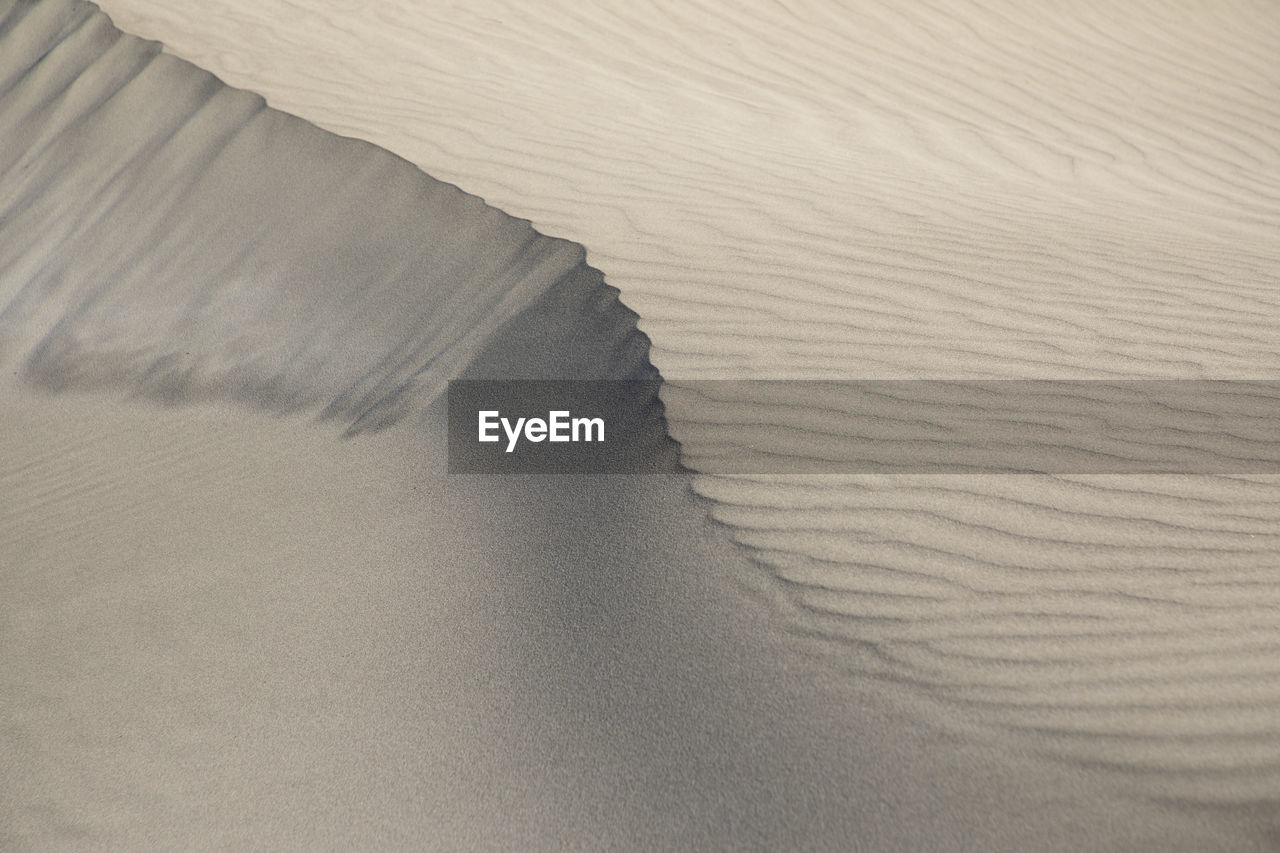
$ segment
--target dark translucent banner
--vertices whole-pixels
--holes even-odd
[[[450,387],[450,470],[459,473],[638,473],[673,469],[672,448],[664,433],[669,420],[684,466],[707,473],[739,474],[838,473],[1134,473],[1245,474],[1280,473],[1280,381],[1190,380],[876,380],[858,381],[708,380],[675,382],[453,382]]]
[[[458,380],[448,383],[448,419],[449,473],[460,474],[624,473],[628,474],[669,472],[677,469],[678,448],[668,435],[658,392],[662,381],[494,380]]]

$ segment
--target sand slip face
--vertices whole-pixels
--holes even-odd
[[[1202,9],[1172,25],[1156,9],[1127,16],[969,7],[903,15],[871,7],[736,13],[704,8],[574,11],[355,9],[276,7],[153,10],[110,4],[122,23],[328,127],[372,140],[554,232],[586,243],[655,339],[653,359],[669,377],[1270,377],[1275,371],[1273,204],[1266,10]],[[577,590],[604,552],[645,554],[651,593],[686,565],[713,589],[679,632],[647,620],[630,645],[665,649],[637,685],[614,679],[608,654],[584,670],[612,687],[598,719],[608,731],[621,708],[659,706],[607,772],[619,791],[641,776],[658,804],[617,822],[608,796],[575,817],[580,800],[510,796],[510,823],[493,830],[483,782],[451,799],[429,783],[383,803],[435,801],[482,844],[537,824],[546,843],[601,834],[718,842],[861,837],[874,846],[1134,847],[1128,841],[1241,849],[1226,820],[1194,834],[1175,812],[1140,809],[1124,796],[1243,806],[1275,799],[1273,487],[1252,478],[861,478],[701,478],[696,484],[756,565],[717,552],[690,560],[699,530],[668,538],[666,554],[592,530],[564,540],[531,534],[518,556],[576,553],[584,537],[604,545],[581,560],[582,576],[538,575]],[[175,401],[232,400],[267,411],[328,412],[337,431],[400,423],[487,346],[499,365],[536,363],[551,372],[601,367],[601,352],[630,353],[631,315],[620,309],[565,363],[574,335],[493,348],[506,321],[582,270],[580,250],[502,218],[374,151],[318,188],[287,165],[324,160],[335,143],[218,86],[96,23],[83,31],[53,19],[77,6],[38,4],[54,36],[80,39],[62,73],[75,80],[85,50],[112,49],[129,84],[115,130],[157,102],[136,148],[111,148],[111,181],[84,156],[114,134],[76,134],[75,113],[111,86],[109,79],[10,104],[9,193],[6,361],[46,388],[112,388]],[[768,684],[792,662],[742,676],[725,713],[707,711],[726,699],[623,701],[656,689],[666,698],[756,657],[742,651],[692,652],[710,614],[735,611],[742,587],[763,593],[766,617],[751,626],[791,651],[815,637],[826,655],[804,677],[837,691],[806,696],[800,734],[779,735]],[[183,161],[164,159],[182,133],[201,146],[247,146],[203,195],[181,188]],[[46,804],[16,835],[57,825],[108,844],[157,821],[124,818],[121,833]],[[415,232],[349,227],[389,209],[462,228],[424,249]],[[351,801],[343,787],[298,811],[266,807],[228,833],[295,829],[327,803]],[[897,715],[869,714],[843,691],[874,676],[896,686]],[[468,278],[440,273],[440,257],[500,245],[493,267]],[[192,133],[218,98],[250,129],[219,138],[219,122]],[[618,511],[616,537],[649,512],[654,496]],[[204,797],[198,789],[169,810],[173,835]],[[256,793],[281,783],[265,764],[249,763]],[[932,742],[913,728],[922,718],[962,737]],[[582,649],[611,648],[601,628],[577,637]],[[483,733],[456,749],[450,767],[466,766]],[[306,693],[284,687],[267,702],[293,708]],[[548,752],[540,740],[530,772],[542,787]],[[646,766],[665,732],[687,732]],[[643,363],[623,354],[607,370],[625,374]],[[700,413],[672,411],[676,437]],[[1068,759],[1058,765],[1009,758],[1009,752]],[[529,823],[530,812],[563,814],[563,824]],[[74,189],[73,215],[48,183]],[[51,143],[60,160],[21,160]],[[360,517],[396,517],[390,507],[366,506]],[[539,530],[530,509],[511,529]],[[379,830],[412,824],[379,814]],[[974,760],[972,744],[1004,748]],[[515,694],[504,684],[476,704]],[[173,487],[145,480],[140,495]]]

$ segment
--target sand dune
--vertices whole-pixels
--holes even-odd
[[[11,409],[8,480],[25,501],[7,512],[23,595],[6,615],[25,654],[6,667],[21,743],[5,756],[39,779],[8,817],[8,839],[106,845],[251,841],[488,846],[864,846],[874,849],[1266,849],[1280,786],[1275,481],[1264,476],[696,476],[699,505],[666,478],[605,487],[466,484],[440,475],[439,422],[415,417],[469,364],[495,375],[650,375],[649,359],[672,386],[704,378],[1276,379],[1278,338],[1275,12],[1264,4],[1135,4],[1124,9],[983,2],[888,8],[873,4],[426,6],[109,0],[116,22],[318,126],[374,143],[562,239],[550,239],[370,145],[327,135],[114,30],[74,3],[7,4],[0,64],[0,181],[4,358],[28,383],[5,391]],[[133,594],[113,573],[135,560],[134,538],[103,536],[125,525],[144,542],[189,542],[140,560],[143,590],[177,582],[181,600],[216,579],[262,608],[228,615],[224,598],[194,616],[157,591],[124,624],[154,627],[122,641],[92,606]],[[156,692],[142,650],[181,639],[209,651],[191,678]],[[267,681],[283,658],[282,678],[184,728],[153,717],[158,703],[199,709],[221,690]],[[162,434],[178,467],[155,477],[100,460],[143,458],[131,435]],[[191,500],[182,483],[211,487],[234,522],[223,531],[205,509],[184,523],[160,509]],[[670,394],[670,427],[696,461],[698,412]],[[330,495],[333,482],[359,471],[363,482],[397,482],[379,499]],[[456,616],[406,639],[407,600]],[[66,394],[106,389],[186,405],[173,411]],[[254,469],[275,467],[300,486],[241,494]],[[375,555],[367,582],[330,597],[366,547]],[[425,700],[412,687],[444,680],[458,701]],[[328,531],[307,508],[321,506],[360,530]],[[331,619],[374,645],[321,640]],[[337,433],[384,427],[367,445],[336,445]],[[43,694],[53,659],[75,690]],[[109,744],[122,732],[140,756],[126,767]],[[410,566],[453,566],[425,589]],[[114,792],[110,779],[174,776]],[[136,507],[99,516],[122,488]],[[49,643],[76,615],[88,633]],[[293,573],[320,565],[325,584],[301,583]],[[228,402],[280,417],[249,423]],[[91,719],[99,695],[121,719]],[[228,747],[228,724],[259,734]],[[241,567],[287,566],[286,580]],[[502,533],[469,554],[484,528]],[[426,511],[435,540],[413,529]],[[150,726],[179,740],[149,744]]]

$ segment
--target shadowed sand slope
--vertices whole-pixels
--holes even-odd
[[[118,385],[164,398],[219,397],[243,400],[267,409],[320,408],[353,430],[386,425],[437,397],[488,346],[505,352],[508,363],[484,362],[499,375],[641,378],[657,375],[647,361],[647,343],[599,273],[585,266],[582,247],[551,238],[366,143],[340,138],[266,106],[259,96],[226,87],[211,75],[161,52],[158,44],[122,35],[93,6],[71,3],[17,4],[4,19],[6,49],[0,60],[0,205],[0,294],[3,347],[30,377],[51,387]],[[547,300],[586,324],[540,324],[536,338],[527,329],[495,344],[511,319]]]
[[[10,847],[353,846],[472,848],[1264,849],[1277,783],[1274,484],[1252,477],[725,477],[680,478],[447,478],[438,394],[453,376],[612,377],[694,377],[1266,377],[1276,372],[1274,125],[1265,44],[1276,22],[1266,8],[1204,7],[1173,24],[1149,5],[1113,20],[1086,6],[1039,15],[986,3],[897,13],[872,4],[633,7],[383,5],[112,3],[126,23],[307,118],[372,140],[590,247],[641,314],[654,349],[577,244],[549,237],[368,143],[334,136],[129,35],[84,3],[0,1],[0,521],[3,724],[0,841]],[[705,413],[672,405],[675,437]],[[1208,53],[1201,75],[1186,74],[1187,58]]]
[[[574,4],[430,6],[388,1],[368,15],[339,3],[181,4],[109,0],[121,19],[322,124],[370,139],[588,246],[641,317],[668,386],[699,377],[872,378],[1274,379],[1280,371],[1280,214],[1279,17],[1273,3],[1025,3],[996,0],[900,5],[872,2]],[[1280,796],[1280,675],[1276,668],[1280,504],[1273,477],[1054,476],[1050,477],[699,478],[696,487],[765,572],[743,583],[760,585],[798,638],[818,637],[838,671],[875,673],[936,705],[930,717],[1013,745],[1117,771],[1132,791],[1208,804],[1274,804]],[[665,394],[672,430],[697,468],[696,429],[708,412]]]

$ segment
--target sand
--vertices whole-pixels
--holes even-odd
[[[144,176],[164,160],[144,156],[117,199],[92,183],[105,131],[70,145],[45,184],[6,164],[24,195],[6,253],[5,519],[5,675],[6,764],[23,769],[6,792],[5,841],[19,847],[321,846],[978,849],[1267,849],[1277,785],[1274,482],[1262,477],[712,477],[657,479],[539,483],[445,478],[438,423],[418,414],[465,364],[550,371],[660,369],[669,383],[700,378],[1275,378],[1275,248],[1273,13],[1264,7],[1052,9],[968,3],[906,12],[858,5],[555,8],[142,3],[106,2],[116,23],[322,127],[374,143],[555,236],[532,267],[504,256],[459,285],[415,232],[460,224],[443,257],[510,243],[521,227],[362,143],[341,144],[273,113],[204,197]],[[600,361],[635,335],[633,314],[617,305],[576,345],[576,320],[542,338],[505,322],[561,291],[611,296],[568,242],[606,274],[653,343],[646,360]],[[161,135],[182,80],[196,102],[217,86],[162,57],[124,116]],[[86,188],[118,215],[78,231]],[[226,124],[182,125],[197,149]],[[228,93],[227,110],[258,116],[261,102]],[[159,215],[167,198],[183,228]]]

